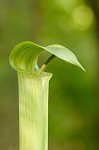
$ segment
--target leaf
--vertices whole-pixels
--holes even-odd
[[[52,45],[50,45],[45,48],[47,48],[47,52],[48,51],[56,56],[61,59],[67,62],[75,65],[79,67],[85,71],[85,70],[81,65],[74,54],[72,53],[74,52],[72,52],[68,49],[60,45],[54,44]]]
[[[78,61],[75,55],[68,49],[60,45],[54,44],[55,45],[50,45],[45,47],[38,45],[32,42],[26,41],[27,42],[23,42],[19,44],[15,47],[11,53],[10,58],[10,63],[13,68],[19,71],[32,72],[36,74],[40,69],[39,70],[38,63],[38,57],[40,56],[41,52],[45,50],[46,51],[50,53],[55,55],[57,57],[67,62],[75,65],[79,67],[85,71],[84,69]],[[43,58],[43,55],[42,56]]]

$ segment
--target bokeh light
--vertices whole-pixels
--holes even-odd
[[[80,6],[76,8],[72,11],[72,16],[74,25],[76,29],[80,30],[84,31],[82,30],[87,30],[92,24],[94,20],[94,16],[92,10],[87,6]]]

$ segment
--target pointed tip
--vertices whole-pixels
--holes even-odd
[[[87,71],[82,67],[81,63],[79,67],[85,72]]]
[[[87,71],[82,67],[82,69],[85,73]]]

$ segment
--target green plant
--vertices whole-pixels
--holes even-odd
[[[25,42],[21,43],[15,47],[11,53],[10,58],[10,63],[12,67],[16,70],[17,70],[18,75],[19,91],[19,124],[20,144],[20,150],[47,150],[48,148],[48,93],[49,81],[52,75],[51,73],[44,72],[45,69],[50,62],[56,57],[57,57],[67,62],[75,65],[83,69],[84,70],[73,53],[71,51],[64,47],[60,45],[50,45],[46,47],[40,46],[34,43],[30,42]],[[47,60],[44,53],[46,51],[49,52],[51,55]],[[39,67],[38,65],[39,62]]]

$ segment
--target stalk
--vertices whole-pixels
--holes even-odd
[[[33,73],[18,72],[19,91],[19,123],[20,145],[20,150],[47,150],[48,148],[48,95],[49,85],[49,81],[52,75],[53,74],[48,73],[44,73],[39,76],[37,75],[31,74]]]
[[[52,61],[54,59],[55,59],[56,56],[55,55],[51,55],[51,57],[43,64],[38,73],[39,76],[46,68]]]

